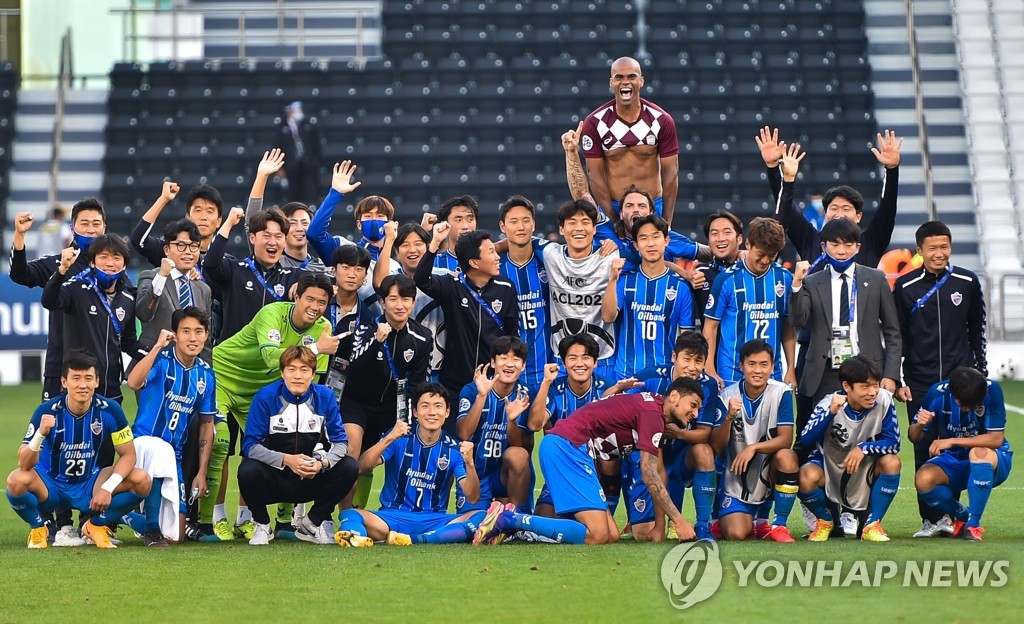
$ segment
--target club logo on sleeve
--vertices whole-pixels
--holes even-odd
[[[963,299],[962,293],[958,291],[951,294],[950,298],[954,306],[959,306]]]
[[[660,443],[662,439],[663,434],[660,432],[656,433],[652,436],[652,442],[653,446],[658,447],[660,446]]]
[[[276,329],[272,329],[268,331],[268,339],[274,342],[281,342],[281,336],[280,332]]]
[[[447,455],[441,455],[438,460],[437,464],[438,470],[445,470],[449,465],[449,460]]]
[[[711,310],[714,308],[715,302],[714,296],[711,294],[708,295],[707,303],[705,309],[707,310]]]
[[[582,139],[581,143],[584,150],[591,150],[593,147],[593,141],[591,137],[586,134]]]
[[[461,398],[459,404],[459,409],[460,413],[468,412],[471,406],[471,401],[467,398]]]
[[[775,293],[777,297],[782,297],[785,293],[785,285],[781,282],[777,282],[775,285]]]
[[[408,364],[412,359],[414,355],[414,350],[412,349],[408,349],[403,352],[403,356],[405,360]]]
[[[26,434],[25,433],[25,438],[29,438],[33,437],[36,430],[35,426],[33,423],[29,423],[29,425]]]

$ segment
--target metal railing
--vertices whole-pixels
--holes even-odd
[[[51,146],[50,175],[48,189],[48,206],[52,207],[57,203],[58,182],[60,175],[60,164],[62,147],[65,99],[73,81],[73,70],[71,38],[71,30],[69,27],[62,36],[61,41],[57,95],[55,105],[54,125]]]
[[[9,59],[9,18],[20,16],[20,9],[0,9],[0,60],[5,60]]]
[[[354,28],[342,30],[355,45],[355,56],[340,56],[361,64],[366,62],[367,32],[364,22],[367,16],[380,16],[382,9],[381,0],[358,2],[290,5],[281,0],[274,7],[253,7],[241,5],[237,7],[218,7],[176,6],[166,9],[133,7],[111,9],[111,13],[121,15],[123,28],[122,59],[137,61],[139,56],[137,42],[171,42],[171,57],[177,61],[182,43],[236,43],[238,59],[259,58],[248,53],[247,46],[262,43],[295,45],[297,59],[306,58],[307,47],[312,45],[335,44],[340,41],[336,30],[326,35],[307,28],[307,18],[355,17]],[[197,16],[209,17],[237,17],[237,34],[182,33],[181,17]],[[170,34],[139,33],[137,21],[138,16],[170,16]],[[275,17],[276,25],[272,32],[255,34],[247,31],[246,19],[252,17]],[[290,19],[295,19],[295,27],[287,26]]]
[[[921,143],[922,169],[924,174],[925,194],[926,207],[931,220],[936,219],[936,210],[934,202],[934,182],[930,154],[928,132],[925,113],[923,89],[920,65],[919,61],[913,0],[904,0],[911,64],[912,79],[914,84],[915,110],[919,136]]]

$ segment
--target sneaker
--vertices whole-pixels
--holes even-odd
[[[854,536],[857,534],[858,526],[858,522],[857,518],[853,513],[847,512],[843,512],[840,516],[840,525],[841,525],[845,536]]]
[[[86,541],[77,534],[72,525],[60,527],[54,536],[53,545],[57,547],[80,547],[86,545]]]
[[[834,526],[834,522],[821,519],[817,519],[815,530],[806,538],[811,542],[824,542],[828,540]]]
[[[472,545],[477,546],[485,542],[489,543],[491,538],[496,536],[500,532],[497,526],[499,520],[505,512],[505,507],[502,503],[495,501],[490,506],[484,518],[480,523],[474,535]]]
[[[241,523],[235,524],[232,532],[235,537],[247,539],[253,539],[255,528],[255,522],[250,519]]]
[[[963,534],[963,538],[968,541],[982,541],[982,537],[985,531],[984,527],[976,526],[968,526],[964,528]]]
[[[701,542],[713,542],[717,541],[708,524],[702,522],[694,525],[694,529],[696,537],[696,541]]]
[[[389,531],[386,541],[387,545],[400,546],[411,546],[413,543],[410,536],[406,534],[393,531]]]
[[[339,546],[346,547],[353,547],[357,548],[374,546],[373,540],[368,537],[358,535],[346,530],[341,530],[334,533],[334,540]]]
[[[772,526],[767,522],[755,522],[753,526],[752,534],[755,539],[765,539],[772,530]]]
[[[48,534],[48,530],[46,526],[43,526],[31,529],[27,542],[27,547],[30,549],[46,549],[49,545],[47,538]]]
[[[145,546],[150,547],[158,547],[165,548],[169,546],[169,544],[163,536],[159,529],[155,529],[146,532],[143,537]]]
[[[199,541],[203,535],[202,527],[197,523],[187,521],[185,528],[185,536],[187,541]]]
[[[769,530],[763,539],[780,543],[795,543],[796,540],[792,537],[788,529],[785,525],[774,525]]]
[[[800,507],[802,516],[808,531],[809,532],[813,532],[817,523],[817,519],[813,512],[800,500]]]
[[[503,532],[496,535],[489,540],[489,545],[495,546],[499,545],[505,541],[507,534]],[[512,513],[515,513],[516,509],[515,505],[511,503],[507,503],[504,507],[505,511]]]
[[[257,546],[268,545],[275,537],[273,532],[271,531],[269,523],[265,524],[258,524],[253,522],[253,536],[248,540],[250,545]]]
[[[947,514],[941,517],[933,526],[935,528],[936,534],[943,534],[949,536],[953,536],[955,533],[953,518]],[[929,521],[925,521],[926,525]]]
[[[952,520],[947,514],[935,524],[928,520],[924,520],[921,529],[912,536],[915,538],[930,538],[935,537],[942,533],[952,534]]]
[[[82,524],[82,535],[85,539],[90,541],[99,548],[106,549],[112,549],[118,547],[111,540],[112,533],[108,526],[98,526],[89,521]]]
[[[861,535],[861,540],[871,542],[888,542],[890,539],[881,524],[880,519],[864,525]]]
[[[275,532],[274,530],[275,539],[287,541],[296,541],[297,538],[293,524],[287,523],[277,522],[275,526]]]
[[[333,543],[331,536],[327,531],[324,522],[319,525],[314,525],[308,516],[304,516],[295,526],[295,537],[300,540],[316,544],[324,545]]]

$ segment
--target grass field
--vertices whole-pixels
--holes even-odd
[[[911,470],[903,470],[902,488],[884,523],[893,541],[887,544],[863,544],[851,539],[815,544],[721,543],[725,579],[714,597],[684,612],[671,608],[659,577],[662,558],[672,546],[624,542],[607,548],[516,544],[492,548],[457,546],[349,550],[298,543],[274,543],[258,550],[241,541],[218,545],[190,544],[169,549],[146,549],[124,528],[119,534],[127,544],[114,552],[94,548],[26,550],[27,526],[6,506],[0,513],[0,622],[70,621],[281,622],[308,618],[331,621],[402,622],[620,622],[752,620],[767,615],[792,621],[865,622],[952,622],[1015,621],[1024,590],[1024,533],[1021,506],[1024,481],[1018,469],[1005,484],[993,492],[984,523],[988,531],[982,544],[948,539],[912,540],[909,536],[919,528]],[[902,569],[906,561],[949,560],[1009,560],[1005,587],[905,587],[895,579],[876,587],[740,587],[736,563],[772,559],[784,561],[869,561],[894,561]],[[9,470],[15,467],[15,451],[39,396],[37,386],[0,388],[0,444]],[[1011,405],[1024,406],[1024,383],[1004,384],[1006,399]],[[1008,414],[1010,443],[1021,443],[1022,415],[1013,411]],[[798,509],[789,522],[794,535],[805,533]],[[904,445],[904,466],[912,466],[911,448]],[[693,514],[689,499],[684,514]],[[131,418],[134,405],[125,406]]]

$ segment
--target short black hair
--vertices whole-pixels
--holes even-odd
[[[507,214],[513,207],[522,207],[528,210],[531,216],[535,216],[535,208],[533,203],[525,197],[517,194],[510,197],[501,204],[499,208],[499,222],[504,222]]]
[[[559,226],[562,226],[569,219],[582,212],[596,224],[598,220],[598,214],[597,207],[590,201],[583,199],[574,200],[568,201],[559,206],[556,216]]]
[[[212,202],[216,207],[219,216],[223,217],[223,201],[220,192],[212,186],[207,184],[202,184],[192,188],[185,197],[186,215],[190,210],[193,204],[198,199],[203,199]]]
[[[94,239],[90,245],[86,253],[86,257],[90,262],[94,262],[97,255],[104,251],[109,251],[120,254],[123,258],[126,265],[131,258],[131,252],[129,246],[121,236],[116,234],[102,234]]]
[[[652,225],[666,237],[668,237],[669,227],[667,221],[661,217],[652,214],[636,218],[633,222],[630,233],[633,240],[636,240],[640,229],[644,225]]]
[[[918,247],[922,246],[926,238],[937,236],[946,236],[952,243],[952,237],[951,232],[948,226],[942,222],[937,220],[928,221],[919,226],[915,233],[915,239]]]
[[[252,217],[248,223],[249,234],[255,234],[266,230],[270,221],[278,224],[283,234],[287,235],[290,228],[290,223],[283,213],[279,208],[270,208],[270,209],[262,211]]]
[[[193,318],[199,321],[203,328],[209,331],[210,327],[210,317],[208,313],[196,306],[192,305],[184,308],[178,309],[173,312],[171,318],[171,331],[176,332],[182,320],[186,318]]]
[[[86,371],[92,368],[98,374],[99,361],[95,355],[85,349],[77,348],[69,350],[64,356],[62,363],[62,377],[66,377],[71,370],[80,371]]]
[[[711,226],[714,221],[720,219],[727,219],[733,226],[738,235],[742,235],[743,231],[743,224],[741,219],[733,213],[727,210],[718,210],[710,214],[705,221],[703,230],[705,238],[709,238]]]
[[[467,274],[472,268],[469,263],[472,259],[480,259],[482,242],[486,240],[491,240],[491,234],[485,230],[478,229],[470,231],[460,236],[455,246],[455,254],[462,272]]]
[[[103,206],[99,200],[95,198],[84,198],[73,205],[71,213],[71,218],[72,222],[76,221],[79,214],[84,211],[94,211],[99,212],[105,224],[106,222],[106,215]]]
[[[201,242],[202,237],[196,224],[192,221],[186,218],[170,222],[165,226],[163,234],[165,246],[176,240],[180,233],[184,232],[188,234],[189,240],[193,242]]]
[[[307,204],[302,202],[287,202],[281,209],[282,213],[288,218],[290,219],[294,213],[301,210],[306,212],[311,220],[315,212],[314,208]]]
[[[673,355],[683,352],[695,354],[707,359],[709,352],[709,344],[707,340],[700,331],[694,330],[685,330],[678,335],[676,339],[673,351]]]
[[[331,259],[331,266],[335,267],[342,264],[357,267],[362,267],[368,270],[371,262],[371,256],[368,250],[360,246],[356,245],[347,244],[338,247],[333,251]]]
[[[823,207],[827,210],[828,206],[837,198],[843,198],[850,202],[854,206],[856,213],[863,213],[864,199],[861,193],[849,186],[844,185],[840,185],[827,190],[823,197],[822,201]]]
[[[397,250],[406,240],[410,236],[414,235],[420,238],[428,247],[432,239],[431,234],[419,224],[411,223],[402,225],[398,228],[396,237],[392,249],[392,254],[397,256]]]
[[[664,396],[667,396],[674,391],[682,397],[690,395],[695,395],[703,401],[704,393],[702,386],[697,380],[687,377],[679,377],[674,379],[666,390]]]
[[[469,195],[460,195],[449,199],[444,202],[438,212],[437,217],[438,221],[446,221],[455,207],[465,207],[470,209],[476,219],[479,219],[479,209],[477,200]]]
[[[587,333],[580,333],[565,336],[558,342],[558,353],[560,358],[564,360],[570,348],[576,345],[582,345],[587,355],[591,356],[596,361],[599,357],[600,347],[595,338]]]
[[[415,299],[417,294],[417,288],[414,279],[404,274],[393,274],[385,277],[381,282],[380,286],[377,290],[378,297],[383,301],[389,294],[392,288],[397,287],[399,297],[404,298],[411,298]]]
[[[525,361],[529,353],[529,349],[525,342],[516,336],[501,336],[493,341],[491,347],[490,358],[493,359],[500,355],[508,354],[510,353],[524,360]]]
[[[861,243],[862,231],[859,225],[851,219],[844,217],[828,220],[821,229],[820,239],[824,242],[839,243]]]
[[[740,350],[740,360],[741,362],[756,354],[767,352],[772,360],[774,361],[774,349],[771,344],[762,339],[753,339],[743,344]]]
[[[852,385],[856,383],[865,383],[871,381],[881,381],[881,373],[880,369],[876,363],[863,356],[859,355],[850,358],[842,362],[838,370],[838,377],[840,384],[846,383]]]
[[[299,277],[296,289],[296,298],[300,297],[308,288],[318,288],[324,290],[329,300],[332,295],[334,286],[331,280],[326,274],[318,272],[304,273]]]
[[[977,370],[972,368],[962,366],[954,369],[950,374],[948,382],[950,391],[956,401],[965,408],[973,409],[982,405],[988,392],[988,381],[984,374]]]
[[[442,398],[446,406],[450,408],[450,401],[451,395],[445,387],[439,383],[434,382],[420,385],[413,394],[413,406],[416,406],[421,398],[425,395],[432,394]]]

